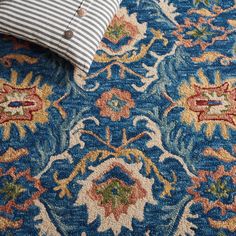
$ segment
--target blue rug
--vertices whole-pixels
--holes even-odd
[[[236,68],[235,64],[236,56],[235,34],[236,28],[236,6],[234,0],[158,0],[124,0],[120,10],[109,27],[100,46],[88,77],[80,79],[78,85],[73,82],[78,73],[69,63],[47,50],[35,45],[4,35],[0,37],[0,235],[45,236],[69,235],[82,236],[114,235],[135,236],[190,236],[194,235],[215,236],[226,236],[236,235]]]

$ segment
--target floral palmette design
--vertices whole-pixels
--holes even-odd
[[[179,29],[174,34],[178,39],[179,40],[179,44],[183,44],[186,47],[193,47],[199,45],[202,50],[204,50],[208,47],[212,45],[218,40],[227,40],[227,35],[226,30],[222,27],[217,27],[212,25],[211,22],[213,19],[209,20],[203,19],[205,18],[200,18],[197,23],[191,22],[189,18],[185,20],[185,25],[183,26],[179,26]],[[182,34],[185,33],[184,37]]]
[[[33,133],[37,129],[36,124],[44,124],[48,122],[48,108],[52,106],[56,107],[62,116],[65,117],[65,112],[61,107],[59,103],[64,97],[64,96],[51,104],[49,97],[52,93],[52,88],[46,84],[39,86],[42,78],[38,75],[34,80],[32,71],[28,73],[22,82],[18,84],[19,75],[16,71],[12,70],[11,74],[11,78],[10,82],[0,78],[0,125],[3,129],[3,138],[7,140],[10,136],[12,126],[16,126],[18,130],[20,138],[26,137],[26,132],[25,127],[28,127]]]
[[[4,232],[8,230],[15,230],[19,229],[24,225],[25,221],[23,218],[23,212],[27,213],[30,209],[35,208],[36,202],[39,202],[39,199],[46,190],[42,185],[40,179],[31,175],[31,171],[29,168],[22,171],[15,167],[11,167],[10,169],[4,171],[6,165],[10,163],[12,164],[26,157],[29,153],[28,149],[23,148],[19,149],[8,148],[0,157],[0,166],[1,164],[0,173],[0,214],[1,212],[0,221],[0,233]],[[13,221],[12,217],[17,211],[22,213]]]
[[[71,198],[71,193],[68,188],[68,185],[73,181],[76,176],[80,173],[84,174],[86,171],[87,163],[88,161],[95,162],[98,158],[100,161],[104,160],[109,157],[119,158],[127,157],[131,161],[138,163],[142,160],[145,164],[145,169],[146,175],[150,175],[151,171],[153,171],[156,177],[161,181],[164,186],[164,188],[161,194],[161,197],[171,196],[171,191],[175,189],[174,185],[176,184],[176,176],[173,171],[173,182],[171,182],[162,176],[154,162],[141,151],[141,150],[133,148],[129,148],[130,145],[136,141],[141,139],[145,136],[149,136],[149,133],[143,132],[129,139],[127,137],[126,129],[123,129],[122,134],[123,132],[122,143],[119,147],[114,147],[111,143],[112,139],[111,138],[111,133],[109,127],[107,127],[106,132],[106,139],[104,140],[98,135],[90,131],[86,130],[80,130],[75,132],[77,139],[81,135],[88,135],[94,138],[109,149],[113,151],[109,151],[106,149],[99,149],[93,150],[87,153],[77,164],[73,170],[68,177],[63,179],[59,179],[59,173],[56,171],[54,174],[54,181],[58,186],[54,187],[54,191],[60,191],[59,196],[62,198],[66,196]],[[67,151],[60,155],[68,155]],[[73,139],[75,138],[73,135]]]
[[[5,122],[7,122],[11,120],[31,120],[34,118],[33,117],[32,113],[38,111],[42,109],[42,101],[39,96],[37,96],[36,92],[36,88],[20,89],[15,88],[6,84],[4,85],[3,86],[3,90],[1,94],[0,93],[0,98],[1,116],[0,122],[1,124]]]
[[[192,179],[194,184],[192,187],[188,188],[188,192],[194,196],[194,203],[201,203],[203,207],[204,213],[208,213],[211,210],[215,208],[219,208],[222,215],[225,215],[227,211],[232,211],[236,212],[236,198],[235,194],[236,180],[236,168],[234,167],[227,171],[225,170],[224,166],[220,166],[216,171],[206,171],[200,170],[197,177]]]
[[[127,91],[122,91],[122,90],[114,88],[107,92],[104,92],[101,96],[97,101],[96,104],[100,109],[100,114],[101,116],[110,117],[112,121],[117,121],[121,119],[121,117],[126,118],[128,118],[130,114],[130,108],[134,108],[135,104],[133,99],[131,98],[131,94]]]
[[[197,131],[201,131],[200,130],[203,124],[207,125],[206,135],[210,137],[212,136],[217,125],[221,126],[221,131],[224,138],[228,138],[228,133],[227,128],[229,127],[235,129],[236,103],[235,104],[236,89],[232,85],[232,80],[222,83],[220,73],[216,72],[215,78],[216,84],[209,84],[208,79],[202,70],[198,70],[198,74],[201,80],[201,83],[196,82],[195,78],[191,77],[190,81],[190,85],[185,82],[180,86],[179,91],[181,99],[175,102],[168,96],[165,97],[173,104],[164,112],[167,114],[175,107],[178,106],[184,107],[184,110],[181,115],[182,120],[188,124],[192,124],[193,123]]]
[[[115,56],[117,55],[121,55],[129,51],[134,49],[134,45],[139,41],[145,38],[145,34],[147,29],[147,24],[145,23],[142,24],[138,23],[136,14],[133,14],[129,16],[128,12],[126,8],[121,8],[116,15],[109,26],[106,32],[103,40],[100,45],[99,49],[105,51],[107,54]],[[118,49],[114,49],[114,47],[116,48]]]
[[[188,99],[187,102],[192,111],[199,112],[199,118],[198,116],[199,121],[210,120],[224,120],[234,125],[234,120],[233,118],[236,114],[236,104],[234,101],[235,93],[236,95],[235,89],[231,90],[229,90],[229,83],[226,83],[218,87],[212,88],[205,88],[197,87],[196,85],[195,90],[196,94]]]
[[[208,47],[214,45],[218,41],[222,41],[227,40],[229,35],[235,32],[235,28],[233,29],[228,29],[222,26],[217,26],[214,21],[216,17],[220,17],[222,13],[232,10],[227,8],[225,11],[220,7],[215,6],[212,11],[203,8],[199,10],[193,9],[189,10],[188,15],[189,13],[189,18],[186,18],[183,25],[178,25],[177,30],[172,33],[175,35],[179,41],[177,43],[186,47],[194,47],[199,45],[203,51]],[[191,18],[193,14],[199,15],[198,20],[192,20]],[[230,23],[230,19],[228,22]]]
[[[31,176],[30,170],[22,171],[17,173],[16,168],[10,168],[5,174],[0,168],[0,177],[1,181],[0,182],[0,211],[8,213],[12,213],[14,208],[22,211],[26,211],[30,206],[34,204],[34,200],[38,199],[45,191],[41,184],[40,180],[37,179]],[[27,188],[26,184],[32,184],[35,189],[32,193]]]
[[[119,78],[124,79],[128,73],[140,79],[144,84],[141,88],[141,90],[145,90],[148,85],[157,77],[155,72],[153,73],[152,69],[146,65],[142,65],[147,71],[147,77],[143,75],[139,72],[132,69],[128,66],[132,63],[135,63],[139,61],[147,54],[150,49],[157,41],[161,41],[164,46],[167,46],[168,41],[164,34],[160,30],[152,29],[151,30],[153,36],[149,43],[142,44],[138,48],[137,46],[142,40],[146,38],[147,27],[147,23],[139,23],[137,19],[137,13],[129,14],[127,8],[121,8],[118,12],[116,16],[113,20],[105,34],[104,38],[100,45],[98,53],[94,56],[94,61],[98,63],[107,64],[101,69],[100,69],[95,73],[87,77],[86,80],[90,79],[95,78],[104,72],[107,72],[107,78],[111,80],[113,66],[119,66]]]
[[[0,79],[0,85],[1,89],[0,94],[0,124],[4,129],[4,133],[3,135],[5,139],[9,138],[12,124],[16,125],[19,131],[21,137],[25,136],[26,132],[23,126],[26,125],[33,131],[37,130],[36,129],[36,123],[46,123],[48,120],[47,108],[51,105],[47,98],[51,94],[52,90],[48,85],[44,85],[40,90],[37,86],[40,82],[40,78],[35,81],[33,85],[28,85],[32,79],[33,75],[32,73],[27,74],[23,82],[19,86],[17,83],[18,74],[16,71],[12,71],[11,78],[10,84],[5,81]]]
[[[157,204],[152,195],[152,186],[155,181],[143,177],[139,172],[142,167],[140,164],[128,164],[123,161],[124,160],[111,158],[98,166],[99,167],[89,167],[94,172],[85,180],[79,182],[82,186],[75,204],[80,205],[86,204],[88,211],[88,223],[93,222],[99,215],[101,218],[101,224],[98,231],[102,232],[111,228],[116,236],[120,233],[122,225],[132,230],[132,219],[134,218],[140,221],[144,220],[144,208],[146,203]]]
[[[209,63],[220,62],[220,64],[224,66],[228,66],[235,62],[234,47],[232,47],[231,53],[225,53],[218,49],[221,48],[212,49],[217,43],[220,44],[224,41],[230,40],[230,37],[235,33],[236,27],[235,20],[229,17],[234,14],[235,6],[230,7],[225,9],[215,3],[214,5],[213,1],[202,1],[198,0],[196,6],[201,2],[208,3],[205,5],[209,5],[213,4],[212,9],[202,8],[199,9],[195,8],[188,10],[188,17],[184,20],[184,24],[177,25],[177,30],[174,31],[173,34],[178,39],[177,44],[182,45],[187,48],[197,48],[198,45],[201,50],[201,54],[195,57],[192,57],[192,61],[196,63],[200,63],[204,62]],[[215,22],[225,21],[224,26],[220,25]],[[219,0],[217,3],[219,4]]]

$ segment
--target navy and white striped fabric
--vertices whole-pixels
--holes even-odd
[[[94,56],[101,40],[108,26],[119,7],[121,0],[39,0],[0,0],[0,32],[19,37],[39,44],[49,48],[70,61],[84,72],[88,72]],[[67,40],[64,35],[66,31],[73,31],[73,37]],[[83,9],[86,13],[83,17],[76,13],[79,9]]]

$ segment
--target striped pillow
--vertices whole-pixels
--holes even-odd
[[[81,72],[87,73],[93,60],[95,54],[101,40],[111,20],[118,9],[121,0],[39,0],[0,0],[0,32],[11,35],[31,41],[49,48],[71,62],[81,70]]]

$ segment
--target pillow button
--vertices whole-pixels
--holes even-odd
[[[78,16],[80,17],[84,17],[86,14],[86,10],[82,8],[79,8],[77,11]]]
[[[68,30],[64,32],[64,38],[67,39],[71,39],[72,38],[74,34],[72,30]]]

